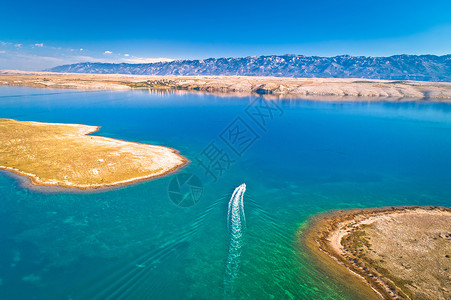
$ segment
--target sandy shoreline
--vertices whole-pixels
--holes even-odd
[[[190,162],[176,150],[168,147],[157,146],[92,135],[101,127],[75,124],[62,124],[31,122],[24,122],[7,119],[0,119],[0,168],[14,173],[29,178],[34,185],[73,188],[82,190],[115,187],[164,176],[183,167]]]
[[[427,100],[451,102],[451,83],[445,82],[404,81],[386,80],[373,80],[353,78],[293,78],[271,77],[236,76],[162,76],[107,74],[72,74],[58,73],[7,71],[0,71],[0,85],[63,89],[100,90],[118,90],[141,89],[168,91],[180,91],[203,92],[228,95],[244,95],[256,94],[275,98],[301,98],[315,100],[319,100],[329,96],[331,101],[350,100],[371,100],[375,101],[388,100],[392,101],[407,100]]]
[[[309,229],[301,234],[301,242],[306,248],[329,273],[336,273],[334,277],[342,277],[353,273],[354,280],[347,280],[346,285],[354,286],[353,290],[366,289],[368,294],[370,286],[373,295],[368,295],[368,299],[374,298],[393,299],[423,299],[425,294],[430,299],[445,299],[451,295],[451,279],[448,267],[442,266],[449,264],[449,254],[445,251],[451,251],[451,243],[447,238],[451,233],[451,209],[439,207],[390,207],[371,209],[358,209],[346,211],[335,211],[331,213],[318,215],[312,220]],[[361,282],[360,287],[356,286],[356,278]],[[441,268],[436,267],[437,263]]]

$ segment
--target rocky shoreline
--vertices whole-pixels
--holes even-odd
[[[111,75],[89,74],[70,74],[58,73],[7,71],[0,71],[0,85],[11,86],[19,86],[47,88],[95,90],[116,90],[139,89],[185,91],[194,91],[212,93],[235,94],[247,95],[254,94],[284,98],[304,98],[316,100],[316,98],[333,97],[329,100],[418,100],[451,101],[451,83],[445,82],[401,81],[357,79],[317,78],[292,78],[241,76],[173,76],[122,75],[116,74]]]
[[[73,188],[82,190],[115,187],[164,176],[177,170],[190,162],[176,150],[171,148],[126,141],[99,136],[90,135],[100,128],[96,126],[15,121],[11,119],[0,119],[0,169],[7,170],[19,175],[28,177],[33,185]]]
[[[448,299],[451,295],[450,271],[451,239],[451,209],[440,207],[390,207],[386,208],[362,209],[343,211],[337,211],[315,217],[311,222],[309,230],[301,233],[301,241],[312,254],[323,265],[329,264],[329,268],[343,268],[340,273],[351,272],[366,286],[370,286],[377,297],[385,299]]]

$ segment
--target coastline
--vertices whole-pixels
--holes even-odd
[[[427,213],[447,216],[451,214],[451,209],[442,207],[427,207],[408,206],[404,207],[389,207],[365,209],[339,210],[317,215],[309,221],[309,226],[306,230],[299,233],[300,242],[326,272],[337,278],[353,274],[353,279],[346,282],[349,287],[354,286],[353,290],[361,292],[370,288],[373,293],[372,297],[366,297],[370,299],[375,297],[381,299],[411,299],[409,294],[411,291],[405,288],[401,289],[395,276],[391,276],[389,272],[376,263],[372,264],[366,259],[359,256],[361,250],[351,247],[349,241],[349,236],[367,226],[380,220],[396,220],[400,216]],[[360,281],[360,287],[356,286],[355,280]]]
[[[79,131],[75,133],[70,133],[70,138],[89,141],[93,147],[107,145],[112,149],[113,145],[117,147],[119,151],[129,151],[136,148],[137,153],[132,154],[141,155],[148,159],[161,153],[167,156],[172,156],[173,160],[164,168],[159,168],[150,174],[139,176],[135,176],[122,180],[117,180],[101,183],[94,183],[84,184],[71,182],[66,179],[41,179],[39,175],[24,171],[17,167],[11,166],[0,165],[0,169],[28,178],[33,186],[41,186],[67,188],[83,190],[96,189],[100,189],[123,186],[139,182],[162,177],[173,173],[189,164],[189,160],[180,154],[178,150],[168,147],[151,145],[137,142],[130,142],[119,139],[90,135],[100,130],[100,126],[93,126],[73,124],[46,123],[34,122],[27,122],[17,121],[10,119],[0,119],[0,121],[9,122],[7,121],[23,124],[29,124],[29,126],[59,126],[75,129]],[[129,147],[130,149],[124,149],[120,146]],[[144,153],[147,149],[150,153]],[[105,159],[101,158],[102,162]]]
[[[141,89],[157,91],[200,92],[221,95],[243,96],[258,95],[270,98],[302,98],[310,100],[322,100],[326,97],[333,101],[357,101],[361,100],[376,101],[423,101],[427,100],[451,102],[451,83],[445,82],[407,81],[385,80],[375,80],[355,78],[294,78],[272,77],[236,76],[172,76],[109,74],[85,74],[38,72],[0,71],[0,85],[9,86],[18,86],[42,88],[90,90],[122,90]]]
[[[125,186],[154,179],[157,179],[174,173],[184,168],[189,164],[190,160],[184,159],[185,163],[183,165],[177,166],[164,172],[160,173],[156,175],[151,175],[133,178],[132,179],[105,184],[96,184],[82,185],[59,183],[53,183],[41,181],[37,175],[29,173],[27,173],[17,169],[0,165],[0,169],[6,171],[11,172],[17,175],[25,177],[29,179],[31,184],[36,186],[47,187],[55,187],[72,189],[87,190],[97,190]],[[180,152],[176,149],[174,153],[178,154]]]

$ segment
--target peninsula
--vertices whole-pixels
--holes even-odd
[[[23,86],[32,87],[95,90],[113,90],[144,89],[164,91],[197,91],[220,94],[249,95],[253,93],[270,97],[287,98],[325,99],[331,96],[330,100],[415,100],[451,101],[451,83],[445,82],[409,81],[342,78],[295,78],[273,77],[239,76],[185,76],[167,75],[163,76],[145,75],[95,74],[82,74],[9,71],[0,71],[0,85],[11,86]]]
[[[8,170],[31,179],[32,183],[38,185],[57,186],[84,189],[88,189],[115,186],[158,177],[173,171],[185,165],[188,161],[175,150],[170,148],[130,142],[99,136],[89,135],[97,131],[100,127],[83,125],[30,122],[26,122],[9,119],[0,119],[0,169]]]
[[[338,211],[325,215],[321,215],[312,221],[310,229],[302,233],[302,242],[317,260],[320,265],[333,273],[342,272],[337,277],[342,277],[352,273],[356,275],[353,280],[357,279],[372,289],[379,298],[390,299],[451,299],[451,209],[439,207],[392,207],[388,208]]]

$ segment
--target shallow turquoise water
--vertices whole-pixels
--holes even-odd
[[[293,100],[267,102],[257,97],[239,98],[192,94],[161,94],[142,91],[112,92],[66,91],[0,87],[0,118],[49,122],[76,123],[103,126],[97,134],[132,141],[163,145],[176,148],[193,162],[178,174],[195,174],[203,184],[202,198],[189,208],[181,208],[171,201],[168,192],[169,183],[177,174],[119,189],[88,193],[31,188],[16,177],[4,172],[0,172],[0,299],[223,299],[225,294],[224,283],[230,235],[227,229],[227,205],[234,188],[245,182],[248,188],[243,200],[247,226],[243,233],[239,272],[233,283],[233,297],[239,299],[355,299],[355,295],[316,268],[296,244],[296,231],[312,214],[332,209],[394,205],[451,205],[451,104],[409,102],[399,103],[336,103]],[[197,160],[204,162],[215,154],[217,159],[212,172],[217,178],[207,174]],[[244,131],[245,135],[232,135]]]

